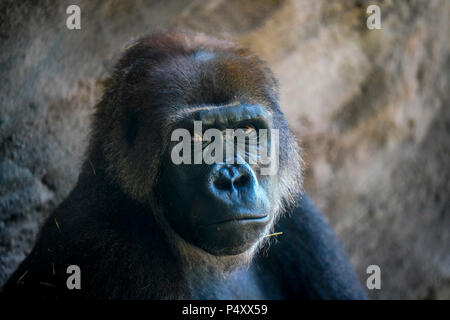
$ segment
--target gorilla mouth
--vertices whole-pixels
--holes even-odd
[[[266,222],[268,219],[269,215],[246,215],[244,216],[240,216],[227,219],[221,220],[220,221],[206,224],[201,224],[198,226],[204,227],[215,226],[227,224],[232,223],[239,223],[254,222]]]
[[[234,255],[242,253],[250,248],[262,238],[264,231],[271,220],[271,214],[240,213],[227,214],[221,217],[215,217],[214,222],[208,222],[201,225],[197,225],[197,231],[192,241],[195,245],[212,254],[217,256],[228,255]]]

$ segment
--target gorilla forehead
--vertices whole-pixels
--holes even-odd
[[[253,103],[276,105],[278,97],[276,81],[264,62],[248,51],[223,41],[213,41],[207,38],[199,38],[192,35],[183,33],[183,41],[171,42],[171,38],[167,36],[157,40],[145,38],[129,49],[119,63],[117,72],[124,76],[127,87],[122,88],[122,98],[129,100],[140,98],[138,104],[142,106],[150,104],[152,108],[166,107],[171,105],[228,104],[234,101],[243,100]]]
[[[239,100],[243,100],[254,103],[265,104],[271,101],[272,89],[269,85],[264,86],[264,80],[257,69],[251,69],[242,59],[231,56],[221,57],[217,54],[205,60],[192,55],[175,57],[168,60],[154,68],[148,70],[148,84],[152,89],[149,100],[155,108],[176,104],[185,105],[199,105],[208,104],[212,105],[229,104]]]

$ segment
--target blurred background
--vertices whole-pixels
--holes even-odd
[[[369,291],[370,297],[378,299],[450,299],[450,0],[386,1],[269,0],[247,1],[230,0],[88,1],[17,1],[3,0],[0,4],[0,287],[30,250],[43,219],[64,199],[76,182],[86,144],[93,107],[100,97],[103,83],[116,60],[132,40],[152,31],[169,27],[187,28],[230,39],[248,47],[267,61],[280,81],[282,109],[304,150],[306,165],[305,188],[333,227],[347,250],[361,280],[365,285],[367,265],[375,264],[381,267],[381,289]],[[369,30],[366,26],[368,4],[377,4],[381,9],[381,30]],[[73,3],[81,7],[81,30],[68,30],[66,8]]]

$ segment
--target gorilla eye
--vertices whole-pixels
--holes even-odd
[[[203,137],[197,133],[194,133],[193,139],[192,137],[193,142],[201,142],[203,141]]]
[[[252,133],[256,132],[256,129],[251,125],[246,125],[242,128],[244,132],[247,135],[254,134]]]

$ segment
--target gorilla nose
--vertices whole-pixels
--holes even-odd
[[[244,165],[233,165],[223,164],[216,168],[213,173],[213,180],[212,187],[217,190],[213,191],[224,191],[233,192],[234,190],[238,191],[242,191],[252,187],[254,183],[250,169]]]

